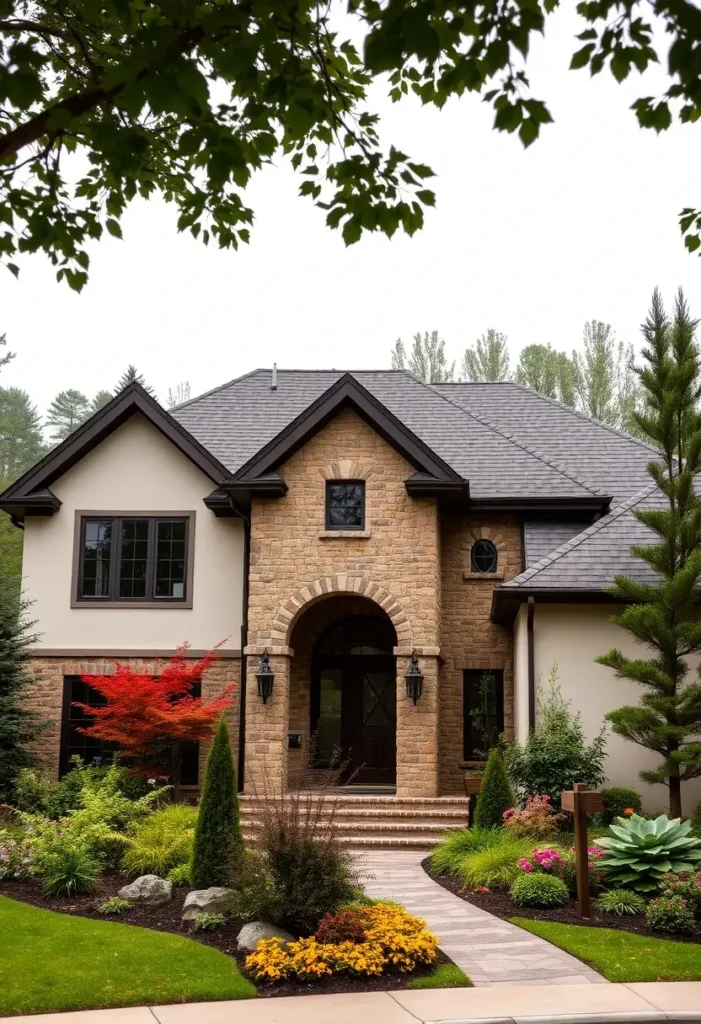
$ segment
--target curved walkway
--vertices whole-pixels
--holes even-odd
[[[363,885],[371,897],[392,899],[426,920],[429,929],[436,934],[445,953],[468,974],[476,986],[509,986],[555,984],[607,983],[605,978],[566,952],[502,919],[466,902],[434,882],[420,867],[427,851],[367,851],[362,854]]]

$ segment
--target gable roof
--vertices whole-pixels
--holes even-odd
[[[350,379],[414,436],[439,461],[470,484],[470,499],[472,506],[495,507],[519,507],[558,503],[564,508],[580,508],[584,514],[608,507],[608,494],[600,488],[581,482],[564,467],[485,421],[404,371],[319,371],[277,370],[276,388],[272,387],[272,371],[260,369],[173,409],[172,414],[235,475],[256,455],[293,426],[304,412],[342,378]]]
[[[554,399],[549,398],[513,381],[489,383],[451,383],[432,385],[435,390],[525,444],[532,446],[556,464],[566,468],[580,480],[613,496],[614,506],[648,485],[647,463],[656,457],[656,449],[610,425],[602,423]]]
[[[60,502],[50,489],[50,485],[59,478],[134,414],[140,413],[216,484],[229,475],[226,468],[195,438],[151,397],[138,383],[132,383],[119,393],[106,405],[3,492],[0,496],[0,508],[20,521],[27,513],[50,515],[60,507]]]

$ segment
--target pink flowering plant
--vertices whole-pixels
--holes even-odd
[[[555,810],[548,795],[528,797],[525,808],[521,810],[515,807],[509,808],[503,815],[503,827],[516,837],[547,840],[557,835],[560,823],[565,819],[565,815]]]
[[[572,892],[576,891],[576,868],[574,846],[568,851],[559,850],[553,847],[541,848],[536,847],[529,858],[523,857],[518,862],[519,869],[527,873],[541,873],[548,874],[561,878]],[[590,884],[595,887],[601,883],[602,874],[597,865],[604,853],[599,846],[589,846],[588,851],[588,863],[590,879]]]
[[[15,839],[7,830],[0,830],[0,880],[22,880],[29,877],[32,861],[29,843],[26,838]]]
[[[672,896],[679,896],[696,916],[701,916],[701,871],[693,872],[682,871],[678,873],[669,872],[664,875],[660,882],[660,889],[661,895]]]

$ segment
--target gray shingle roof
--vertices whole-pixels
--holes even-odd
[[[547,589],[585,591],[600,591],[612,586],[615,575],[622,574],[638,582],[651,584],[657,582],[657,576],[648,564],[631,553],[631,545],[649,544],[655,535],[633,515],[635,508],[666,508],[666,500],[654,483],[649,485],[621,503],[608,514],[569,540],[499,588],[504,591]]]
[[[554,462],[591,486],[598,487],[613,497],[616,504],[646,486],[649,481],[645,466],[656,454],[649,446],[612,427],[602,423],[514,382],[466,383],[433,385],[434,389],[529,445],[533,446]]]
[[[580,522],[574,521],[564,522],[537,521],[525,523],[523,532],[524,546],[524,565],[529,567],[563,544],[577,535],[589,526],[591,522]]]
[[[606,494],[594,483],[583,483],[569,467],[557,465],[548,455],[536,451],[527,443],[484,421],[479,412],[472,412],[446,394],[425,385],[405,371],[358,371],[351,374],[454,470],[469,481],[472,498],[572,498]],[[343,371],[316,371],[278,370],[276,390],[271,389],[272,371],[259,369],[172,410],[172,415],[233,473],[342,376]]]

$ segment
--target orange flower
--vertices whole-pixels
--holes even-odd
[[[624,817],[629,817],[635,814],[635,810],[632,808],[625,808],[623,812]]]

